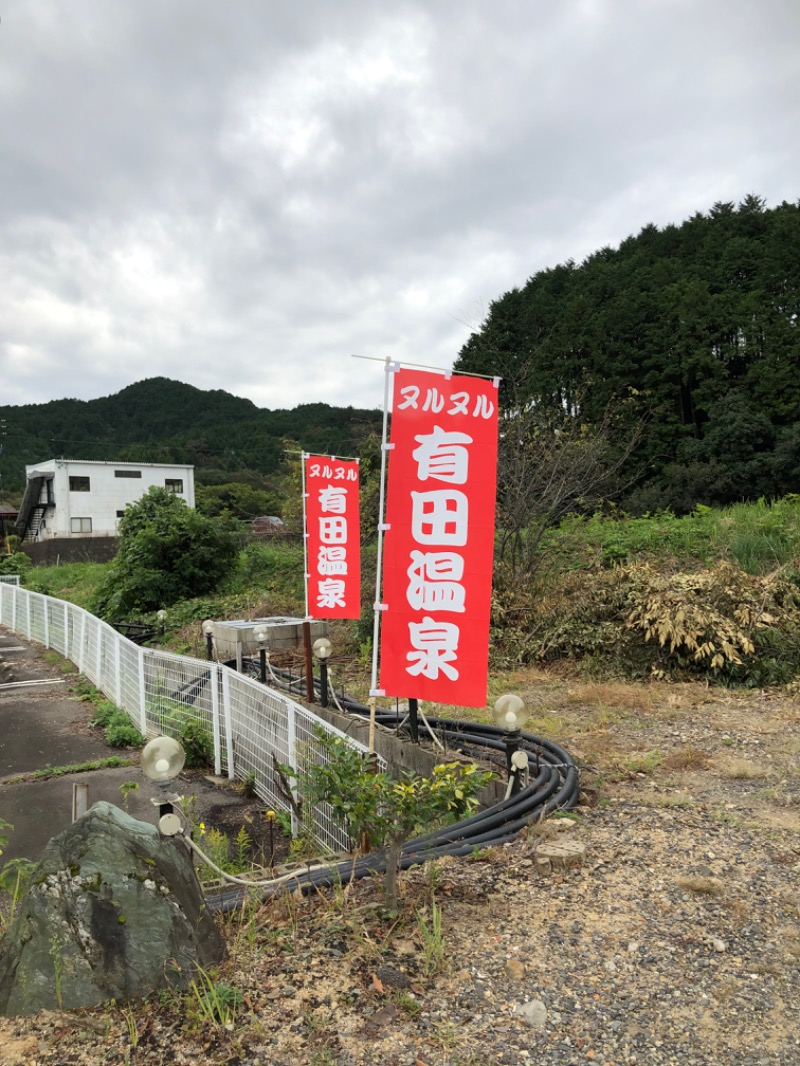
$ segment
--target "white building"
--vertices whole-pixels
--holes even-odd
[[[17,532],[22,540],[35,541],[65,537],[100,537],[117,535],[119,521],[128,505],[137,501],[154,485],[176,492],[190,507],[195,507],[194,466],[180,465],[53,459],[26,467],[26,489],[16,525]]]

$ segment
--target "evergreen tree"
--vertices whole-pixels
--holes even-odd
[[[699,502],[720,503],[796,491],[797,475],[790,462],[800,430],[800,207],[786,202],[769,211],[761,198],[750,194],[740,205],[722,201],[678,226],[646,226],[615,249],[603,247],[578,266],[571,262],[543,270],[492,303],[485,324],[468,339],[457,360],[456,370],[502,375],[501,401],[520,405],[520,396],[559,418],[566,412],[598,427],[614,396],[634,395],[640,417],[647,418],[647,429],[623,471],[623,480],[638,480],[624,499],[631,510],[667,507],[684,510]]]

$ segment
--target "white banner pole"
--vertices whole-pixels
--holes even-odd
[[[382,436],[379,501],[377,554],[376,565],[376,588],[374,610],[371,689],[370,696],[372,697],[371,706],[374,716],[374,698],[379,694],[377,690],[378,674],[378,660],[380,629],[380,612],[383,606],[381,602],[383,533],[385,528],[384,513],[388,424],[389,392],[390,374],[396,369],[388,356],[385,360],[385,373]]]
[[[301,452],[302,489],[303,529],[304,569],[305,609],[305,618],[309,620],[309,578],[308,547],[307,511],[306,502],[307,498],[306,475],[306,467],[307,453]]]

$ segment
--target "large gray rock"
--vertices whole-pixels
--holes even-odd
[[[0,1013],[10,1015],[31,1014],[41,1009],[92,1007],[110,999],[125,999],[146,994],[163,987],[185,987],[198,963],[204,968],[223,958],[225,944],[206,908],[187,846],[179,839],[161,837],[155,826],[134,819],[118,808],[103,801],[49,843],[15,919],[0,943]]]

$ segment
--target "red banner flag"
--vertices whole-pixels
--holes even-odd
[[[469,706],[485,706],[487,700],[489,627],[494,540],[498,423],[498,383],[471,377],[430,373],[401,368],[394,372],[383,567],[383,604],[381,622],[380,687],[384,694]]]
[[[359,472],[358,462],[308,454],[305,458],[305,495],[307,566],[306,583],[308,616],[321,619],[354,619],[360,617],[360,551]]]

